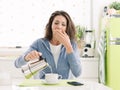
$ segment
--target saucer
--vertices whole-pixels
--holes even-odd
[[[58,83],[58,81],[54,82],[46,82],[45,80],[41,82],[44,84],[49,85],[59,84]]]

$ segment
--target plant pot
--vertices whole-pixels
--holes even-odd
[[[120,10],[116,10],[116,14],[120,14]]]

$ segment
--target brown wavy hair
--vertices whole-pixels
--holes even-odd
[[[76,34],[75,26],[71,18],[67,12],[63,11],[56,11],[52,13],[50,18],[49,19],[48,23],[47,23],[45,28],[46,32],[45,30],[45,36],[43,36],[49,40],[51,40],[53,36],[52,29],[51,25],[52,27],[52,23],[55,17],[59,15],[61,15],[65,17],[67,21],[67,25],[66,32],[68,35],[71,41],[72,40],[76,40],[75,34]]]

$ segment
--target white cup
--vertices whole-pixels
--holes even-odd
[[[62,79],[62,76],[56,73],[47,73],[49,74],[45,74],[45,81],[48,83],[52,83],[50,84],[54,83],[58,83],[59,79]]]

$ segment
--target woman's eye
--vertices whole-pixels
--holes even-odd
[[[62,24],[62,26],[66,26],[66,24]]]
[[[58,22],[53,23],[56,25],[58,25],[61,23]],[[61,24],[63,26],[66,26],[66,24]]]
[[[55,23],[56,25],[60,23]]]

